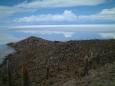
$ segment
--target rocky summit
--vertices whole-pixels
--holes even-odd
[[[65,42],[57,41],[50,41],[35,37],[34,38],[33,36],[16,43],[9,43],[8,46],[10,46],[16,50],[16,52],[9,54],[0,66],[0,86],[115,86],[115,41],[114,39],[102,40],[78,40],[80,41],[73,40]]]

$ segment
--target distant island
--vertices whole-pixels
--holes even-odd
[[[16,52],[9,54],[0,66],[0,86],[115,86],[115,40],[113,39],[99,40],[73,40],[65,42],[57,41],[51,41],[32,36],[28,38],[15,43],[9,43],[8,45],[16,50]]]

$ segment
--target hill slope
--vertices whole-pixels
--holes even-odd
[[[3,83],[9,83],[9,82],[8,82],[10,78],[10,83],[12,86],[109,86],[114,86],[115,84],[115,40],[94,40],[74,41],[63,42],[55,41],[50,41],[39,38],[34,37],[30,37],[28,38],[16,43],[12,43],[8,44],[10,46],[16,49],[17,52],[14,53],[7,56],[7,60],[9,61],[9,65],[7,67],[7,62],[4,61],[4,63],[1,67],[1,82],[2,86],[6,86],[8,85]]]

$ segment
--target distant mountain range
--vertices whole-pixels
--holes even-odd
[[[0,85],[3,86],[8,86],[9,83],[12,86],[115,86],[115,41],[114,39],[106,40],[82,40],[76,41],[76,40],[64,42],[58,41],[49,41],[41,38],[33,37],[33,36],[16,43],[10,43],[7,45],[13,48],[17,51],[7,56],[7,61],[3,61],[5,62],[0,66]],[[8,61],[9,63],[6,62]]]

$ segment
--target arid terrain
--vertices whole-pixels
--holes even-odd
[[[73,40],[65,42],[57,41],[49,41],[41,38],[33,37],[33,36],[18,42],[14,43],[9,43],[8,45],[16,50],[17,51],[13,53],[8,55],[4,61],[0,66],[0,86],[115,86],[115,41],[114,39],[102,40]]]

